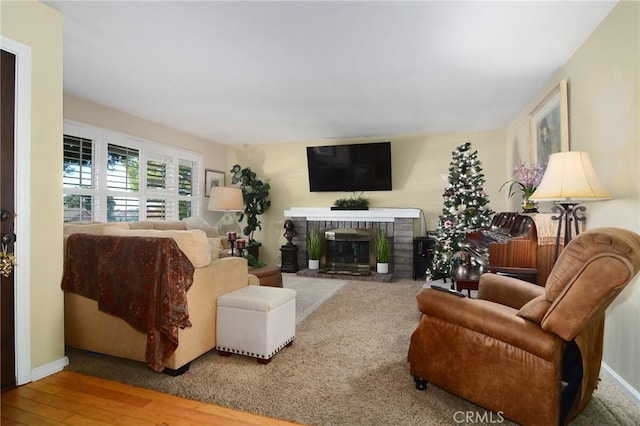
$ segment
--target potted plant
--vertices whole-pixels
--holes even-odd
[[[322,240],[320,232],[318,229],[314,228],[309,233],[307,240],[307,245],[308,263],[309,269],[316,270],[314,269],[319,269],[320,258],[322,253]]]
[[[231,168],[232,178],[231,184],[235,185],[239,184],[243,194],[244,207],[244,211],[240,214],[239,221],[243,221],[244,215],[247,218],[246,225],[243,229],[243,234],[248,237],[247,251],[258,259],[258,248],[261,244],[254,239],[254,234],[257,229],[262,230],[261,223],[259,216],[267,211],[271,204],[269,198],[270,185],[257,178],[256,173],[252,171],[250,167],[243,168],[237,164]]]
[[[523,200],[522,205],[524,213],[534,213],[538,212],[537,203],[528,199],[534,193],[541,181],[545,171],[545,164],[541,163],[532,164],[530,168],[521,160],[514,170],[514,179],[507,181],[501,186],[499,191],[502,191],[503,188],[508,185],[508,198],[511,198],[518,191],[522,192]]]
[[[375,247],[377,265],[377,272],[386,274],[389,270],[389,262],[391,250],[391,246],[386,232],[382,230],[377,230],[374,243]]]
[[[369,198],[364,197],[362,193],[358,195],[354,192],[350,198],[341,198],[334,201],[334,206],[331,207],[332,210],[368,210],[369,206]]]

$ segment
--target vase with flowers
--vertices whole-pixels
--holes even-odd
[[[522,204],[524,213],[531,213],[538,212],[537,203],[529,199],[536,189],[543,177],[546,165],[542,163],[534,163],[529,167],[521,160],[514,170],[514,179],[507,181],[500,187],[500,192],[506,186],[508,185],[508,197],[510,198],[518,192],[518,191],[522,193],[523,200]]]

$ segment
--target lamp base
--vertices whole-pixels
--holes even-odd
[[[235,218],[233,218],[230,211],[225,211],[225,213],[221,219],[215,224],[216,229],[217,228],[220,235],[223,236],[227,235],[230,232],[234,232],[238,234],[241,234],[240,226]]]
[[[575,234],[576,237],[580,231],[579,222],[586,222],[586,217],[584,214],[586,207],[577,205],[579,203],[571,202],[556,202],[556,205],[552,207],[552,211],[559,213],[559,216],[552,216],[552,219],[560,222],[558,228],[556,242],[555,255],[556,261],[559,253],[560,237],[562,229],[564,227],[564,240],[563,245],[565,248]]]

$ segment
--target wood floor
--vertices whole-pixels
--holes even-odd
[[[226,425],[241,426],[258,425],[291,426],[296,424],[288,422],[194,401],[146,389],[70,372],[64,371],[34,382],[24,385],[1,395],[1,425],[111,425],[134,426],[155,425]]]

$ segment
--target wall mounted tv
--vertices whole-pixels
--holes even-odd
[[[309,181],[310,192],[343,191],[386,191],[392,189],[391,150],[391,142],[379,142],[358,144],[319,146],[307,147],[307,154]]]

